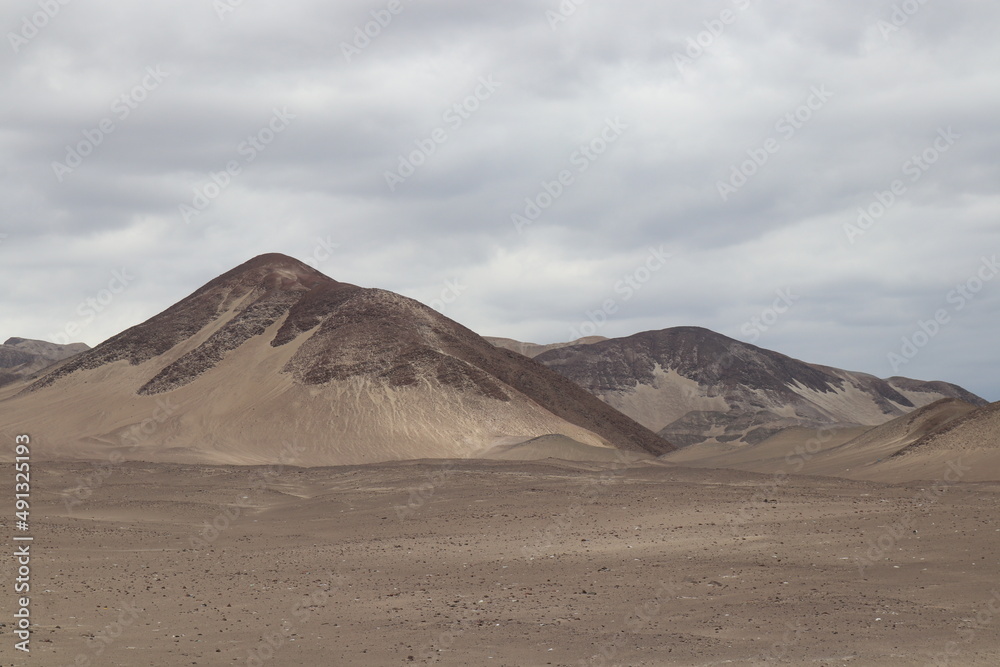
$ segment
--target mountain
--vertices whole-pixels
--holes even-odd
[[[496,337],[484,337],[485,340],[496,346],[513,351],[528,357],[533,358],[547,351],[575,345],[581,345],[594,343],[603,341],[608,339],[601,336],[588,336],[570,342],[547,344],[538,344],[527,342],[523,342],[508,338]]]
[[[394,293],[338,282],[292,258],[271,254],[259,256],[216,278],[165,311],[53,369],[16,394],[0,401],[0,433],[31,433],[39,456],[246,464],[279,462],[305,466],[351,464],[389,460],[483,455],[491,447],[555,433],[592,447],[612,447],[653,456],[673,450],[671,445],[558,374],[514,352],[494,347],[475,333],[419,303]]]
[[[90,349],[85,343],[61,345],[44,341],[12,337],[0,346],[0,386],[11,384],[24,379],[58,362]]]
[[[957,398],[977,406],[987,402],[956,385],[899,378],[880,379],[871,375],[811,364],[697,327],[677,327],[582,345],[569,346],[540,353],[534,359],[565,376],[614,407],[680,447],[706,442],[756,444],[789,427],[815,428],[826,425],[878,425],[943,398]]]

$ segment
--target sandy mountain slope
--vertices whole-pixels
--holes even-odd
[[[904,466],[894,462],[898,453],[910,451],[912,445],[949,429],[969,415],[975,414],[983,409],[957,399],[943,399],[876,427],[834,428],[809,429],[801,428],[788,429],[756,445],[725,450],[708,444],[696,445],[663,457],[671,462],[696,467],[729,468],[754,472],[821,475],[895,483],[896,482],[938,478],[944,473],[946,462],[938,464],[936,457],[915,456]],[[1000,479],[1000,466],[993,465],[993,472],[979,479]],[[955,459],[962,454],[959,447],[948,446],[948,456]],[[930,467],[922,465],[928,460],[933,463]]]
[[[219,463],[289,463],[303,466],[345,464],[403,459],[474,456],[499,440],[559,434],[593,447],[614,447],[657,455],[673,449],[668,443],[557,374],[515,353],[494,347],[474,333],[424,305],[390,292],[337,282],[287,256],[262,255],[218,277],[172,307],[60,366],[0,403],[0,433],[29,433],[36,443],[35,456]]]
[[[967,411],[959,417],[926,432],[917,440],[898,453],[901,457],[921,452],[940,451],[970,452],[975,451],[992,452],[1000,449],[1000,402],[995,402],[972,411]]]
[[[681,447],[703,442],[757,444],[789,426],[816,428],[826,425],[878,425],[943,398],[958,398],[979,406],[987,402],[956,385],[899,378],[881,379],[871,375],[806,363],[773,351],[750,345],[699,327],[679,327],[547,351],[535,357],[536,361],[556,370],[619,410]]]
[[[836,474],[837,470],[857,469],[863,465],[876,464],[893,456],[929,435],[936,433],[977,410],[977,406],[958,399],[942,399],[908,414],[871,429],[862,435],[838,447],[834,448],[807,465],[808,471],[818,474]]]
[[[90,349],[85,343],[61,345],[44,341],[19,338],[10,338],[0,346],[0,386],[11,384],[24,379],[58,362]]]
[[[782,430],[761,442],[751,445],[735,445],[713,442],[706,442],[693,445],[663,456],[663,460],[690,467],[707,468],[725,468],[764,473],[804,473],[804,463],[829,450],[836,448],[857,438],[870,431],[873,427],[866,426],[809,428],[796,426]]]
[[[485,340],[496,346],[516,352],[528,357],[533,358],[547,351],[575,345],[581,345],[590,344],[603,341],[608,339],[601,336],[588,336],[570,342],[546,344],[539,344],[527,342],[523,342],[508,338],[496,337],[484,337]]]
[[[942,479],[950,470],[952,477],[959,476],[962,481],[1000,480],[1000,401],[969,412],[939,426],[868,470],[861,471],[856,477],[866,479]]]

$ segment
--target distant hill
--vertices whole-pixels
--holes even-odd
[[[12,337],[0,346],[0,387],[21,381],[58,362],[90,349],[88,345],[81,343],[61,345],[39,340]]]
[[[698,327],[675,327],[581,345],[568,345],[538,354],[534,360],[558,372],[681,448],[704,442],[727,444],[756,444],[790,427],[816,428],[827,425],[878,425],[944,398],[956,398],[979,407],[987,402],[958,386],[944,382],[927,382],[898,377],[883,379],[867,374],[808,363]]]
[[[496,346],[513,351],[528,357],[533,358],[547,351],[575,345],[581,345],[590,344],[603,341],[608,339],[601,336],[590,336],[578,339],[574,341],[564,343],[542,344],[523,342],[508,338],[492,337],[484,337],[484,339]]]

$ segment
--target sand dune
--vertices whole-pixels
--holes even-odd
[[[665,460],[684,466],[730,468],[755,472],[833,476],[890,483],[919,480],[931,481],[952,478],[964,481],[1000,481],[1000,411],[997,404],[977,407],[956,399],[944,399],[877,427],[848,429],[789,429],[755,446],[721,448],[717,446],[699,445],[664,456]]]
[[[788,428],[756,445],[721,445],[717,443],[702,443],[662,456],[663,460],[692,467],[728,468],[763,473],[782,472],[788,474],[800,473],[813,474],[805,467],[822,452],[827,452],[848,442],[869,431],[871,427],[857,426],[819,429],[799,427]]]

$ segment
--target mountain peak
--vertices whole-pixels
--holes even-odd
[[[300,272],[307,272],[320,273],[303,262],[290,256],[280,253],[265,253],[254,257],[239,265],[233,269],[234,271],[249,270],[260,268],[275,270],[290,270]]]
[[[333,293],[361,289],[356,286],[338,282],[298,260],[280,253],[270,253],[257,256],[217,277],[166,310],[102,343],[88,353],[35,383],[28,390],[41,388],[72,372],[126,360],[134,366],[158,357],[211,325],[220,328],[203,346],[202,353],[211,357],[210,361],[195,364],[205,370],[218,362],[225,353],[260,333],[279,319],[289,316],[278,336],[284,342],[319,324],[319,316],[329,304]],[[183,369],[172,368],[171,383],[186,374]],[[156,378],[161,385],[165,378]]]
[[[241,286],[245,288],[262,288],[267,291],[276,290],[308,290],[322,283],[336,283],[336,281],[317,270],[298,260],[280,253],[268,253],[257,256],[221,275],[207,284],[202,289],[223,286]]]

